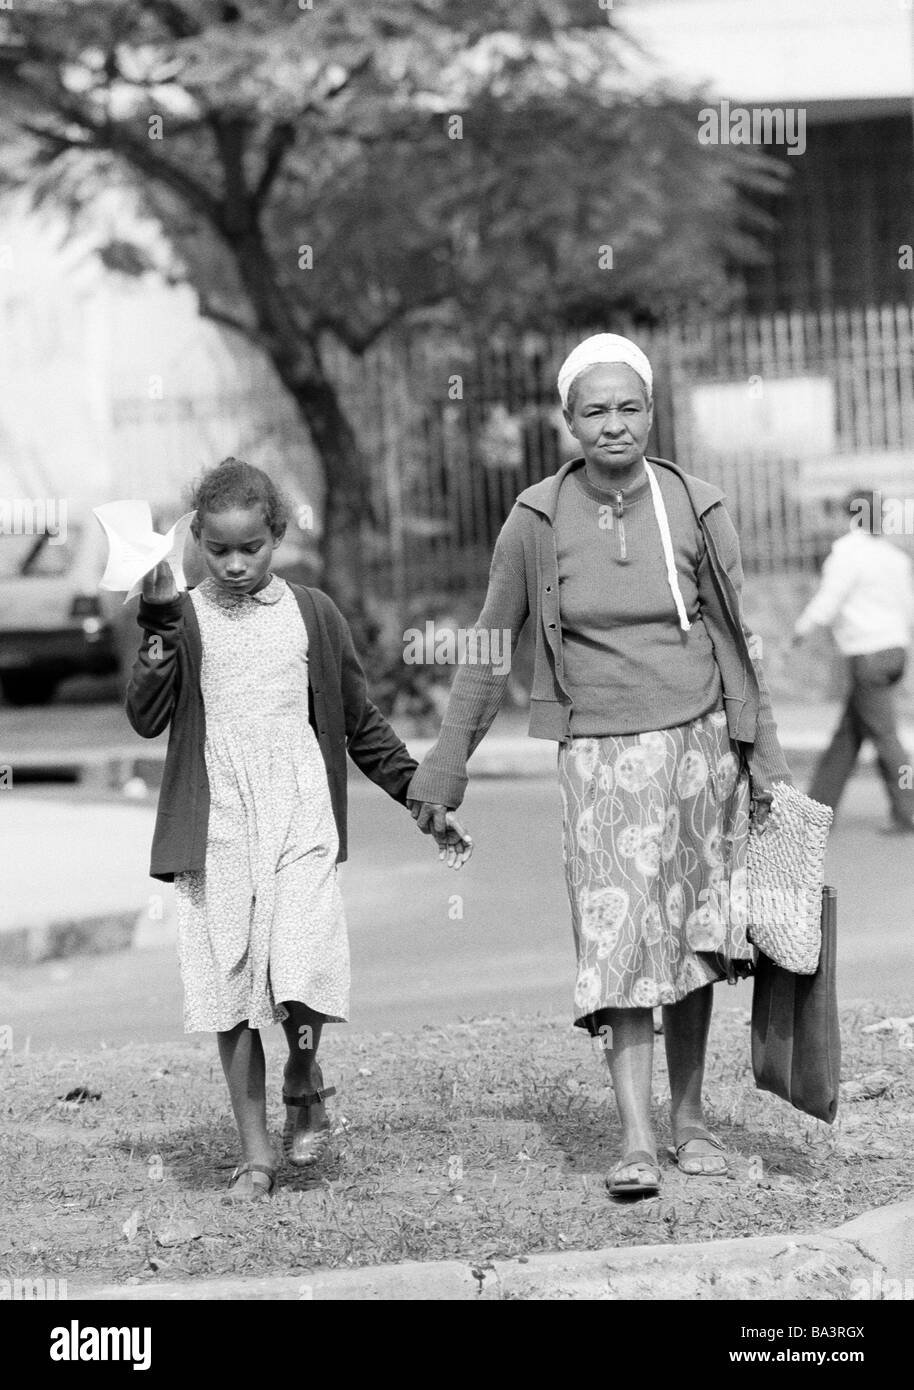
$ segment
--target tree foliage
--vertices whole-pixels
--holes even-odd
[[[752,253],[750,192],[772,186],[771,164],[740,148],[698,146],[694,106],[631,93],[626,71],[627,41],[595,0],[237,0],[19,0],[0,16],[0,110],[19,138],[5,141],[1,177],[80,214],[104,188],[121,182],[163,229],[169,249],[167,273],[195,287],[203,313],[244,333],[268,354],[311,430],[328,479],[328,560],[338,587],[351,579],[350,603],[358,598],[360,560],[352,541],[365,501],[365,464],[324,367],[321,345],[328,332],[360,354],[385,331],[425,309],[476,329],[590,324],[618,310],[642,320],[730,299],[732,265]],[[102,248],[109,265],[134,273],[149,263],[143,250],[120,241]]]

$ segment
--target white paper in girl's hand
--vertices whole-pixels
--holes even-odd
[[[173,574],[176,587],[179,592],[187,588],[183,567],[183,555],[187,534],[196,512],[185,513],[164,536],[154,531],[150,505],[145,501],[123,501],[109,503],[93,509],[106,534],[109,544],[108,562],[99,587],[116,591],[127,590],[125,603],[140,593],[144,576],[164,559],[168,562]]]

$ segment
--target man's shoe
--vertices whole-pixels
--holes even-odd
[[[914,834],[914,819],[906,819],[899,817],[893,817],[891,824],[887,827],[883,827],[879,832],[884,835],[909,835]]]

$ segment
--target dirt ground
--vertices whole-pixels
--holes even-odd
[[[480,1265],[493,1258],[553,1250],[709,1239],[830,1228],[864,1211],[914,1194],[910,1147],[914,1106],[914,1053],[904,1032],[863,1032],[866,1025],[912,1012],[911,998],[843,1010],[843,1101],[832,1128],[753,1088],[747,1010],[717,1006],[706,1083],[709,1121],[726,1143],[732,1166],[729,1178],[686,1178],[668,1160],[663,1039],[657,1039],[654,1097],[664,1176],[660,1197],[632,1204],[609,1199],[603,1178],[618,1155],[619,1132],[600,1046],[566,1024],[544,1019],[480,1019],[406,1035],[333,1037],[322,1053],[326,1081],[336,1085],[333,1150],[313,1177],[284,1168],[272,1202],[225,1203],[225,1187],[237,1154],[225,1087],[211,1040],[164,1049],[138,1046],[56,1058],[2,1054],[0,1273],[5,1278],[51,1276],[110,1282],[239,1274],[274,1274],[411,1259],[459,1258]],[[281,1118],[279,1075],[272,1078],[270,1116],[278,1138]],[[60,1100],[80,1085],[98,1099]]]

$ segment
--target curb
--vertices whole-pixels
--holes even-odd
[[[146,748],[131,744],[118,744],[100,748],[92,746],[62,750],[32,750],[5,755],[12,768],[14,786],[18,778],[24,784],[38,780],[62,778],[72,778],[88,789],[120,788],[131,778],[155,779],[164,765],[166,753],[165,741],[161,740]]]
[[[77,919],[58,920],[47,924],[27,926],[0,932],[0,967],[18,967],[40,964],[79,955],[95,955],[127,949],[140,951],[175,944],[178,936],[173,901],[160,919],[151,921],[147,907],[133,908]]]
[[[38,964],[78,955],[100,954],[136,946],[141,913],[135,908],[97,916],[60,920],[45,924],[20,927],[0,932],[0,967],[13,967]]]
[[[14,784],[17,776],[24,783],[58,777],[73,779],[87,790],[118,791],[130,780],[138,778],[155,788],[159,785],[166,752],[164,742],[142,750],[128,745],[106,748],[86,748],[52,752],[36,751],[6,755],[13,770]],[[532,738],[525,734],[488,736],[471,757],[470,768],[473,777],[536,777],[554,774],[556,762],[555,745],[550,741]],[[829,731],[809,729],[780,736],[787,759],[807,759],[825,750],[829,740]],[[411,753],[420,762],[436,742],[428,736],[407,739]],[[870,768],[875,765],[875,752],[868,742],[860,751],[858,766]],[[905,725],[898,730],[904,746],[914,745],[914,725]]]
[[[914,1300],[914,1199],[870,1211],[827,1233],[739,1238],[680,1246],[658,1245],[531,1256],[522,1260],[497,1260],[480,1267],[455,1261],[421,1262],[312,1274],[117,1285],[68,1284],[70,1299],[91,1301],[278,1300],[388,1301],[523,1300],[706,1300]]]

